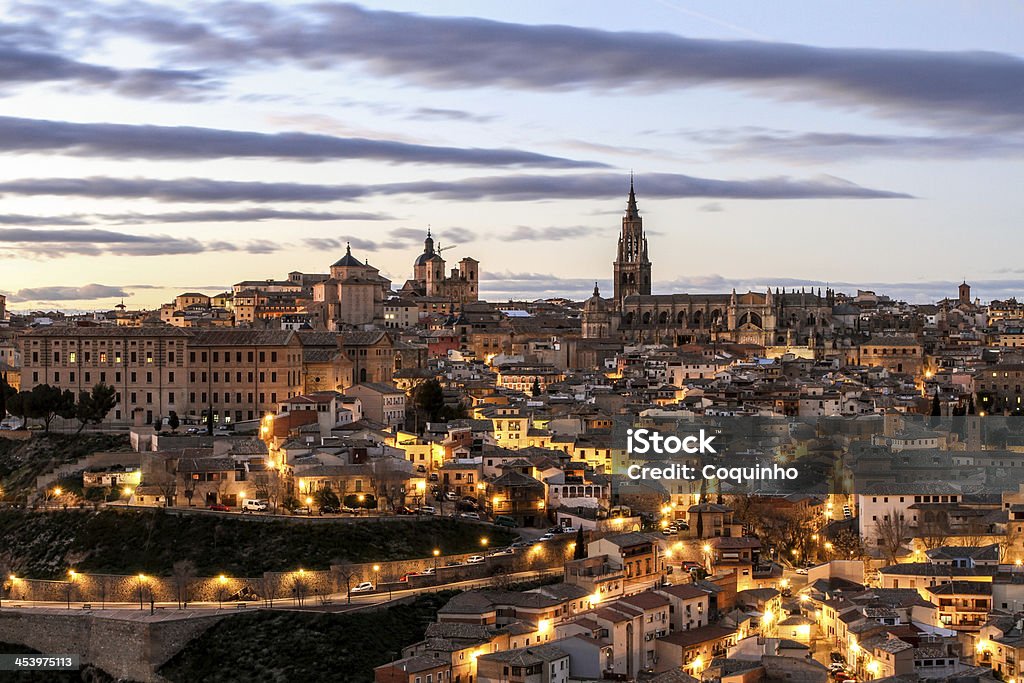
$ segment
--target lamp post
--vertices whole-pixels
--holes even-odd
[[[379,577],[380,565],[375,563],[372,567],[374,578],[373,584],[374,586],[374,590],[377,590],[379,581]]]
[[[432,553],[434,560],[434,565],[435,579],[436,577],[436,573],[438,566],[438,558],[440,554],[440,549],[435,548]]]
[[[480,542],[481,546],[486,550],[489,545],[489,538],[485,536],[480,538]]]
[[[143,587],[147,579],[146,575],[140,573],[138,576],[138,583],[139,605],[139,609],[141,610],[144,608],[143,603]]]
[[[220,574],[218,578],[218,597],[219,609],[222,609],[223,605],[223,593],[225,586],[227,582],[227,578],[224,574]]]
[[[312,508],[313,498],[309,496],[307,496],[305,500],[307,508],[307,512],[308,516],[312,516]]]
[[[77,574],[74,570],[68,570],[67,592],[66,596],[67,600],[67,609],[70,610],[71,604],[71,595],[73,587]]]

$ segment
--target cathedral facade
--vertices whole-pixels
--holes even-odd
[[[614,296],[610,301],[603,298],[596,286],[592,297],[584,303],[582,315],[582,337],[590,339],[616,339],[629,342],[679,345],[720,340],[765,346],[818,345],[831,336],[834,291],[789,291],[769,288],[763,292],[712,294],[651,294],[651,266],[646,239],[632,181],[613,268]]]
[[[461,259],[457,268],[451,269],[450,273],[446,273],[446,264],[439,247],[435,252],[435,243],[428,228],[423,252],[414,262],[413,279],[407,281],[399,291],[400,295],[414,298],[431,297],[446,299],[458,304],[479,301],[479,261],[469,257]]]

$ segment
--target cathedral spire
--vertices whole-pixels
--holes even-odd
[[[633,174],[631,171],[630,180],[630,187],[626,211],[626,218],[637,218],[639,214],[636,201],[634,187]]]
[[[593,296],[600,296],[598,282],[595,281],[595,286],[593,292]]]

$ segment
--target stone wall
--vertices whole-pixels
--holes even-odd
[[[2,608],[0,612],[0,641],[27,646],[45,654],[79,654],[83,662],[95,665],[116,678],[148,683],[163,681],[156,673],[156,669],[184,647],[189,642],[221,619],[222,615],[200,615],[188,612],[152,616],[111,612],[106,613],[34,609],[18,609]]]

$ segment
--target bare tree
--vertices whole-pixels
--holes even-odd
[[[274,599],[279,591],[281,586],[281,576],[274,572],[265,572],[260,579],[259,583],[261,592],[263,595],[264,602],[267,606],[272,608]]]
[[[944,511],[925,511],[920,522],[917,535],[926,549],[930,550],[941,546],[945,544],[951,534],[948,518]]]
[[[304,599],[309,589],[309,585],[305,576],[300,573],[293,573],[291,580],[291,590],[295,601],[298,606],[302,606],[304,602]]]
[[[863,538],[856,531],[849,529],[845,529],[836,534],[832,541],[832,550],[836,557],[844,559],[862,559],[866,554]]]
[[[175,562],[172,567],[172,577],[179,609],[183,609],[183,605],[187,606],[189,599],[189,591],[192,583],[195,579],[197,574],[196,565],[190,560],[186,559]]]
[[[339,576],[345,587],[346,597],[346,602],[351,605],[351,597],[350,593],[353,580],[358,580],[360,572],[357,566],[345,559],[332,562],[332,571]]]
[[[387,509],[395,509],[401,502],[405,485],[410,477],[407,460],[391,457],[382,457],[371,464],[371,480],[370,484],[378,501],[385,500]]]
[[[911,531],[910,526],[902,513],[893,507],[882,519],[875,521],[876,533],[880,546],[885,552],[891,564],[895,564],[897,554],[903,546],[905,541],[911,537]]]

